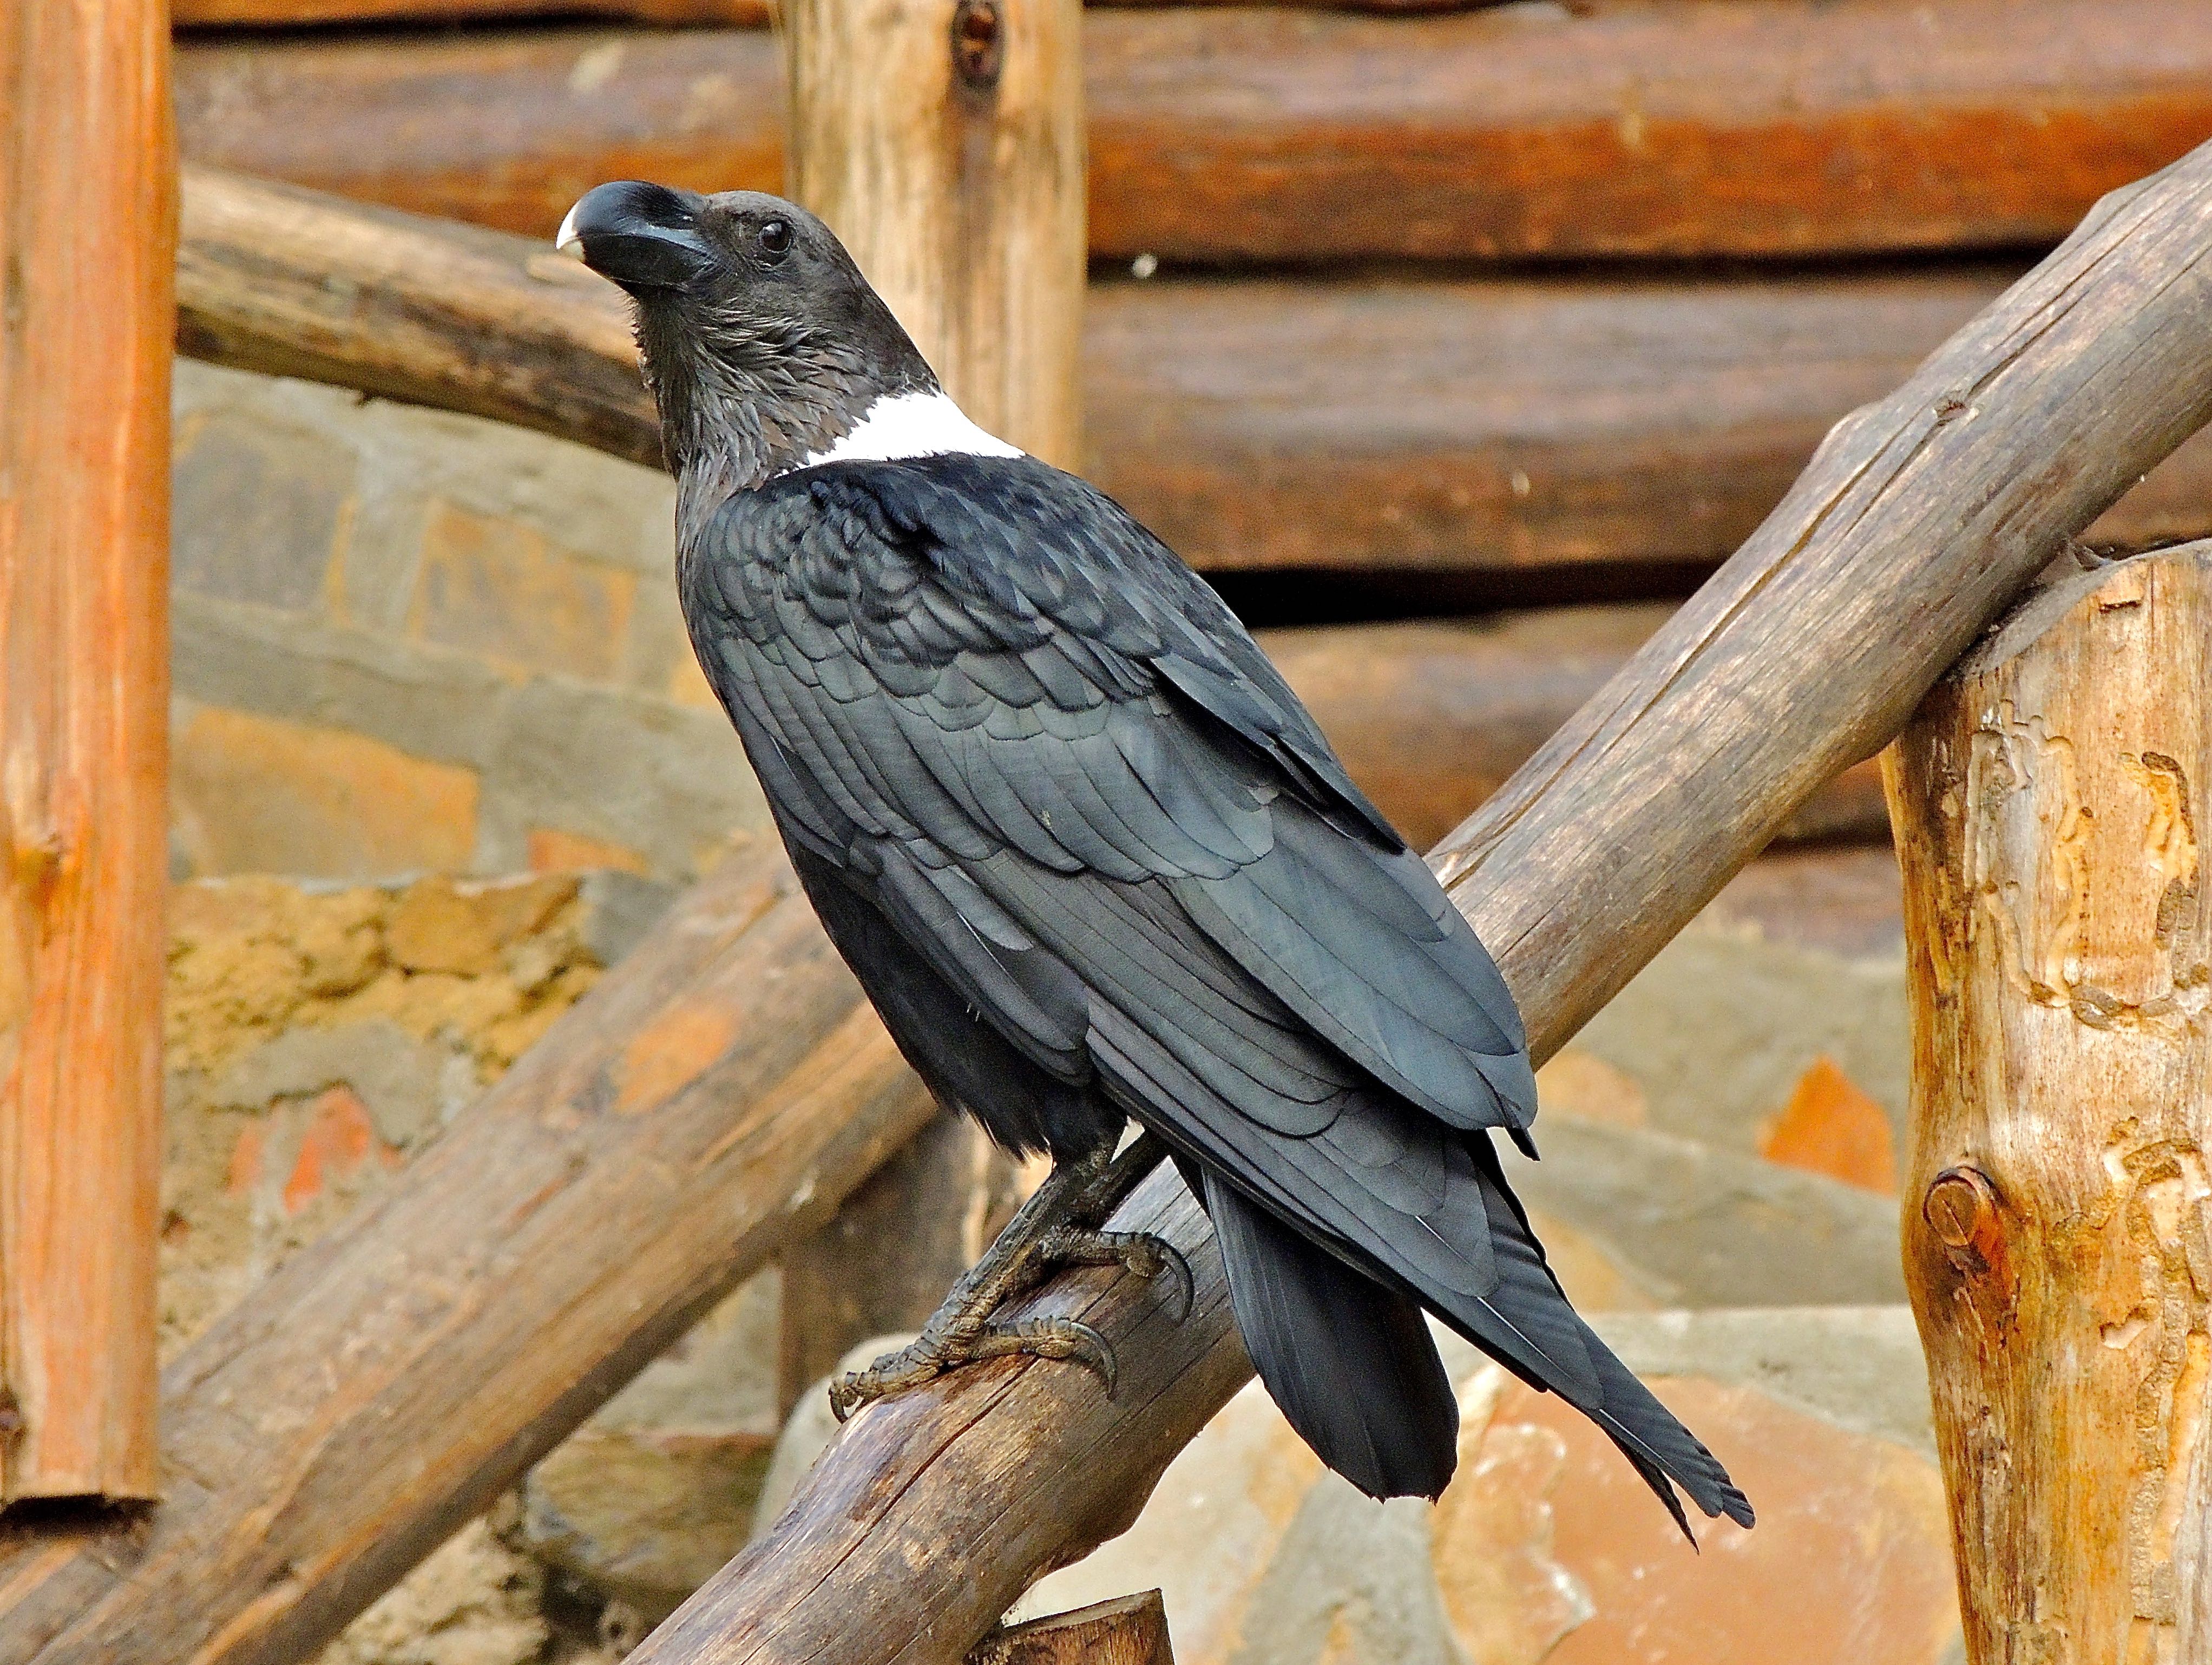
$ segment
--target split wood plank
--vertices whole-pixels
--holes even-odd
[[[970,1654],[966,1665],[1174,1665],[1161,1591],[1157,1589],[1097,1603],[1073,1612],[1031,1620],[994,1632]]]
[[[1615,590],[1686,591],[1770,512],[1834,419],[1890,387],[2009,281],[2002,270],[1944,274],[1680,282],[1170,282],[1094,283],[1086,296],[1082,368],[1085,471],[1201,569],[1243,582],[1264,613],[1297,597],[1261,574],[1291,568],[1357,579],[1359,605],[1431,613]],[[543,244],[189,166],[185,175],[179,348],[198,357],[319,380],[516,422],[656,465],[660,444],[618,291]],[[2087,536],[2130,549],[2212,532],[2212,437],[2198,437],[2130,493]]]
[[[165,10],[151,0],[85,0],[76,5],[14,7],[0,39],[0,1501],[84,1495],[143,1499],[155,1489],[155,1340],[167,824],[169,379],[177,226]]]
[[[2204,896],[2199,833],[2212,819],[2212,544],[2200,544],[2074,576],[2033,599],[1927,698],[1895,750],[1891,778],[1905,880],[1913,1055],[1913,1148],[1904,1231],[1908,1285],[1929,1356],[1937,1440],[1947,1480],[1969,1661],[1994,1665],[2056,1644],[2071,1665],[2197,1664],[2212,1658],[2212,1454],[2206,1149],[2212,1146],[2212,917]]]
[[[1824,775],[1887,741],[1941,673],[2079,530],[2212,412],[2212,146],[2151,180],[2106,198],[2069,241],[1944,346],[1899,392],[1841,423],[1769,522],[1510,783],[1431,858],[1515,989],[1539,1060],[1553,1052],[1708,899]],[[1041,1571],[1075,1559],[1132,1520],[1166,1463],[1248,1376],[1214,1249],[1196,1207],[1170,1173],[1157,1173],[1116,1219],[1167,1237],[1190,1257],[1198,1296],[1181,1325],[1139,1281],[1086,1274],[1058,1280],[1028,1303],[1090,1322],[1117,1349],[1121,1376],[1110,1401],[1082,1370],[1017,1359],[973,1368],[866,1409],[845,1427],[777,1522],[630,1656],[634,1665],[759,1665],[834,1656],[843,1665],[952,1665]]]
[[[1260,7],[1094,11],[1085,27],[1091,247],[1097,256],[1204,261],[1808,255],[2047,245],[2061,237],[2100,193],[2173,159],[2212,132],[2212,13],[2193,0],[1704,0],[1618,3],[1393,19]],[[706,189],[777,187],[782,177],[781,64],[767,32],[579,29],[457,35],[191,41],[179,53],[179,106],[187,154],[199,160],[543,236],[590,184],[630,175]]]
[[[9,1665],[289,1665],[305,1657],[495,1497],[739,1280],[826,1220],[847,1193],[928,1121],[933,1110],[822,933],[780,850],[764,838],[732,854],[408,1170],[397,1190],[290,1260],[177,1358],[162,1376],[163,1502],[138,1522],[0,1522],[0,1661]]]

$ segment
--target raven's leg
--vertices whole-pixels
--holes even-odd
[[[1117,1158],[1110,1144],[1089,1156],[1058,1164],[973,1268],[963,1276],[913,1343],[831,1384],[830,1404],[840,1422],[867,1402],[921,1384],[959,1364],[1018,1353],[1081,1362],[1100,1374],[1110,1398],[1116,1372],[1110,1346],[1095,1328],[1060,1316],[1001,1322],[993,1316],[999,1308],[1060,1267],[1117,1265],[1148,1279],[1168,1274],[1178,1288],[1182,1314],[1188,1314],[1192,1297],[1192,1275],[1181,1254],[1164,1240],[1146,1234],[1107,1231],[1102,1224],[1164,1157],[1164,1147],[1146,1133]]]

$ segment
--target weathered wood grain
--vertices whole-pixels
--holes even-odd
[[[1079,1610],[1036,1619],[994,1632],[969,1655],[967,1665],[1174,1665],[1161,1592],[1156,1589],[1091,1605]]]
[[[155,1488],[155,1261],[161,1160],[161,1027],[166,885],[169,388],[176,216],[164,10],[156,0],[86,0],[66,7],[14,7],[0,38],[0,1501],[90,1494],[143,1499]]]
[[[933,1110],[820,932],[780,854],[763,841],[732,856],[410,1168],[398,1191],[289,1261],[168,1366],[162,1382],[162,1504],[140,1521],[58,1528],[0,1522],[0,1660],[9,1665],[287,1665],[303,1658],[554,1444],[738,1279],[826,1220],[845,1194],[928,1119]]]
[[[1085,28],[1091,250],[1098,255],[1208,261],[1813,254],[2049,244],[2102,192],[2174,158],[2212,131],[2212,14],[2195,0],[1607,0],[1417,18],[1211,7],[1093,12]],[[607,177],[641,176],[707,189],[778,185],[782,99],[775,44],[764,31],[575,30],[448,37],[188,41],[179,56],[179,108],[187,153],[197,159],[544,236],[582,189]]]
[[[1397,572],[1413,610],[1456,609],[1632,582],[1650,592],[1723,558],[1774,505],[1835,418],[1893,386],[2008,281],[2001,270],[1913,276],[1670,282],[1170,282],[1093,283],[1086,297],[1082,366],[1085,471],[1204,571]],[[617,291],[537,241],[392,212],[202,167],[185,170],[179,347],[191,355],[491,416],[657,464],[659,443]],[[2197,438],[2129,494],[2088,535],[2126,548],[2212,532],[2212,439]]]
[[[2106,200],[2064,246],[1937,352],[1901,390],[1839,425],[1801,482],[1750,542],[1512,781],[1432,857],[1516,990],[1539,1059],[1549,1054],[1711,896],[1820,778],[1886,741],[1942,671],[2078,529],[2212,414],[2212,146],[2150,181]],[[1194,1203],[1163,1172],[1131,1199],[1119,1219],[1166,1236],[1190,1255],[1200,1293],[1189,1319],[1172,1325],[1149,1287],[1091,1274],[1061,1280],[1032,1298],[1097,1327],[1116,1347],[1123,1375],[1113,1401],[1079,1370],[1013,1359],[969,1370],[860,1413],[817,1466],[782,1518],[646,1641],[633,1665],[732,1665],[835,1657],[843,1665],[955,1662],[1041,1571],[1078,1557],[1132,1518],[1167,1461],[1247,1376],[1212,1249]]]
[[[1891,775],[1905,881],[1913,1046],[1913,1149],[1904,1236],[1908,1284],[1929,1358],[1936,1431],[1949,1497],[1969,1661],[1995,1665],[2055,1646],[2071,1665],[2212,1658],[2212,1426],[2208,1426],[2208,1145],[2212,1144],[2212,915],[2204,900],[2198,832],[2212,817],[2212,545],[2200,544],[2074,577],[2033,599],[1926,699],[1897,748]]]
[[[787,0],[791,197],[830,224],[957,401],[979,425],[1053,464],[1079,465],[1080,413],[1077,386],[1085,273],[1081,0]]]
[[[2063,545],[2212,415],[2212,368],[2203,350],[2212,308],[2212,146],[2104,201],[2068,241],[1931,355],[1898,392],[1839,422],[1782,503],[1731,560],[1432,859],[1505,964],[1539,1047],[1547,1050],[1587,1020],[1672,933],[1670,897],[1708,898],[1818,783],[1877,751],[1901,726],[1922,693]],[[1575,810],[1564,782],[1602,780],[1606,814]],[[1560,907],[1558,874],[1583,874],[1577,907]]]

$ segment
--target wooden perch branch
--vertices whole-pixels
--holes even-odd
[[[178,347],[191,357],[322,381],[550,432],[653,467],[661,464],[657,416],[641,379],[625,303],[614,288],[543,242],[375,208],[189,164],[183,168],[178,282]]]
[[[1936,354],[1901,391],[1838,427],[1796,489],[1745,549],[1436,859],[1519,996],[1540,1057],[1553,1050],[1702,905],[1826,773],[1886,741],[1943,669],[2080,528],[2212,414],[2212,146],[2106,202],[2067,244]],[[1040,1572],[1079,1557],[1133,1516],[1161,1469],[1248,1376],[1202,1219],[1177,1182],[1161,1173],[1129,1202],[1120,1223],[1166,1235],[1191,1255],[1200,1298],[1180,1326],[1136,1280],[1070,1277],[1039,1293],[1036,1305],[1077,1315],[1107,1334],[1121,1359],[1121,1389],[1110,1401],[1083,1371],[1015,1360],[972,1369],[861,1413],[826,1453],[777,1524],[688,1602],[631,1657],[635,1665],[760,1665],[834,1657],[842,1665],[952,1665]]]

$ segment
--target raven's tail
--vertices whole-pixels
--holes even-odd
[[[1235,1316],[1258,1375],[1287,1420],[1328,1466],[1372,1497],[1438,1496],[1454,1473],[1459,1417],[1453,1390],[1418,1303],[1364,1275],[1249,1202],[1208,1170],[1204,1175],[1205,1198],[1225,1263]]]
[[[1466,1311],[1443,1313],[1445,1322],[1535,1386],[1558,1392],[1599,1425],[1638,1469],[1688,1536],[1687,1520],[1674,1487],[1679,1486],[1707,1516],[1724,1515],[1745,1528],[1753,1525],[1753,1510],[1724,1468],[1575,1313],[1550,1270],[1522,1208],[1506,1182],[1488,1136],[1478,1133],[1468,1140],[1482,1183],[1499,1279],[1486,1297]],[[1556,1361],[1565,1361],[1562,1369],[1531,1368]]]

